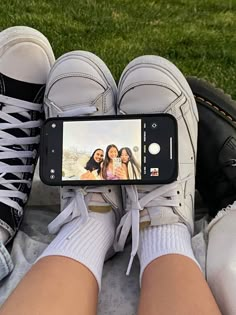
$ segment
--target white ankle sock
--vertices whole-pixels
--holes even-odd
[[[88,221],[81,225],[81,218],[76,218],[63,226],[54,240],[49,245],[38,259],[47,256],[57,255],[71,258],[83,264],[92,272],[96,279],[100,290],[102,273],[103,266],[106,254],[113,244],[115,232],[115,216],[113,211],[106,213],[98,213],[90,212]]]
[[[179,223],[174,224],[150,227],[144,229],[140,231],[140,238],[138,254],[140,262],[140,284],[144,270],[150,262],[151,263],[154,259],[167,254],[180,254],[188,257],[195,261],[200,269],[200,267],[194,256],[191,243],[191,236],[185,224]]]

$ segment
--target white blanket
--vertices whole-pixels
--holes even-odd
[[[0,304],[2,304],[30,268],[36,259],[42,252],[49,242],[52,240],[53,236],[48,233],[47,228],[48,223],[52,221],[59,211],[59,189],[52,187],[48,187],[41,183],[36,171],[31,197],[26,210],[22,226],[14,240],[11,252],[12,257],[15,267],[12,273],[0,283]],[[102,282],[102,289],[100,294],[98,312],[99,315],[106,315],[110,314],[119,315],[127,315],[136,314],[139,294],[139,263],[137,257],[134,261],[130,276],[125,276],[131,250],[130,245],[125,248],[124,252],[116,255],[111,259],[105,263]],[[193,238],[193,246],[195,254],[203,270],[205,269],[205,243],[203,237],[202,229],[205,223],[204,218],[196,223],[196,234]],[[204,215],[205,209],[197,212]]]

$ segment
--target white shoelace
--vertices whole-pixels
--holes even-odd
[[[49,111],[49,107],[53,107],[57,113],[57,117],[66,117],[81,116],[85,116],[93,114],[99,110],[91,103],[87,104],[80,105],[82,104],[75,105],[74,104],[75,108],[68,110],[62,111],[62,109],[56,104],[47,98],[45,96],[44,101],[44,106],[45,104],[48,108],[48,112]]]
[[[69,199],[68,204],[62,212],[48,225],[48,229],[51,234],[57,233],[62,226],[77,217],[81,217],[80,225],[86,223],[89,217],[88,204],[90,201],[93,193],[99,193],[103,194],[107,191],[105,186],[99,187],[70,187],[72,186],[64,188],[63,195],[63,199]],[[72,234],[68,236],[68,239],[74,235]]]
[[[25,146],[32,144],[39,144],[39,135],[34,137],[30,137],[31,130],[29,129],[41,127],[41,120],[22,122],[18,119],[10,115],[16,113],[30,120],[31,118],[30,111],[36,111],[40,112],[43,105],[21,100],[2,95],[0,95],[0,103],[5,104],[0,112],[0,119],[7,121],[4,123],[0,123],[0,160],[16,158],[20,159],[25,164],[27,158],[35,158],[37,152],[27,150]],[[12,207],[17,210],[19,215],[21,215],[23,210],[21,206],[15,201],[10,198],[19,198],[25,203],[27,199],[27,194],[19,191],[13,184],[14,183],[25,184],[31,186],[31,181],[22,179],[22,173],[32,173],[34,170],[34,165],[9,165],[1,161],[0,164],[0,184],[8,189],[4,190],[0,190],[0,201],[10,207]],[[29,137],[16,137],[4,131],[9,129],[22,129]],[[12,173],[20,179],[14,179],[8,180],[3,177],[8,173]],[[13,146],[17,145],[17,151],[12,148],[8,148],[5,146]],[[19,145],[23,148],[22,151],[18,151]]]
[[[140,216],[139,212],[145,208],[152,207],[178,207],[180,202],[180,194],[178,194],[178,190],[179,182],[176,182],[158,187],[150,192],[144,192],[138,191],[136,186],[126,186],[125,188],[127,193],[130,200],[132,200],[132,205],[126,209],[127,212],[122,218],[116,232],[116,250],[123,250],[127,238],[129,233],[130,229],[132,229],[132,249],[130,259],[127,270],[126,274],[129,275],[132,266],[133,260],[138,250],[139,242],[139,230]],[[155,225],[155,212],[152,216],[152,225]]]

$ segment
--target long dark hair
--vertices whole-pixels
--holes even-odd
[[[99,148],[95,150],[92,154],[90,158],[86,164],[85,169],[91,172],[94,170],[98,170],[98,174],[100,173],[101,169],[100,165],[102,161],[99,163],[98,163],[94,160],[94,156],[97,151],[100,150],[103,152],[103,150]]]
[[[117,155],[119,152],[119,151],[117,147],[115,146],[117,145],[111,144],[107,146],[104,160],[102,168],[102,177],[105,179],[107,179],[107,171],[108,165],[111,160],[108,155],[110,149],[114,147],[117,151]]]
[[[121,157],[122,152],[124,149],[127,153],[129,157],[129,159],[127,163],[127,169],[128,167],[129,162],[130,164],[134,175],[134,179],[138,179],[140,174],[141,174],[141,168],[139,164],[133,155],[132,151],[131,149],[127,147],[124,147],[119,150],[119,157]]]

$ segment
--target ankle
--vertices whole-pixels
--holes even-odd
[[[108,251],[112,246],[114,240],[115,230],[115,220],[113,211],[103,214],[90,212],[89,219],[84,223],[81,222],[81,217],[76,218],[63,226],[56,237],[39,258],[38,260],[44,257],[54,255],[68,257],[77,261],[84,265],[92,272],[98,283],[99,289],[101,288],[101,283],[102,271],[105,258]]]
[[[200,267],[194,255],[192,248],[191,240],[191,236],[188,229],[185,224],[179,223],[174,224],[164,225],[151,227],[141,230],[140,235],[140,241],[138,253],[140,261],[140,280],[141,280],[144,270],[150,262],[151,263],[154,259],[162,256],[170,254],[178,254],[186,256],[190,258]]]

